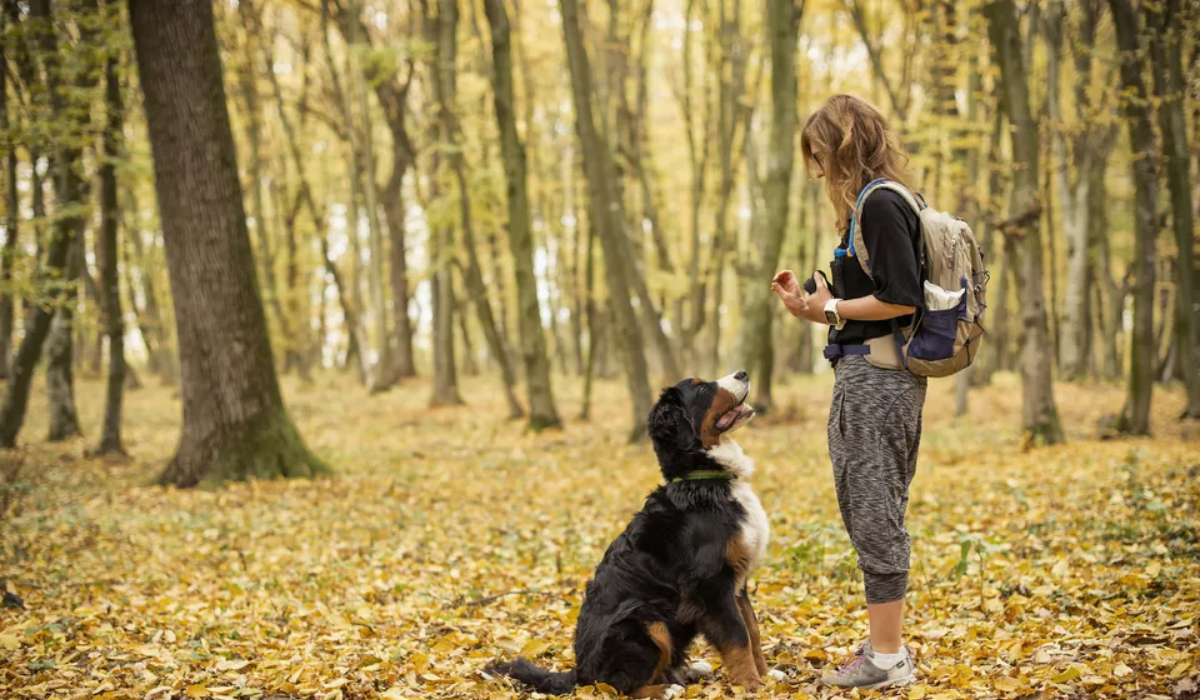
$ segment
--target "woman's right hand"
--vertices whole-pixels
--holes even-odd
[[[794,317],[802,317],[805,307],[800,286],[794,273],[790,270],[785,269],[777,273],[772,280],[771,289]]]

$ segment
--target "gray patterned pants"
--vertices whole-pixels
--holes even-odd
[[[908,487],[914,476],[921,432],[922,410],[926,393],[926,380],[904,371],[878,368],[871,365],[861,356],[845,356],[838,361],[827,431],[837,497],[844,525],[858,554],[858,564],[863,573],[867,603],[891,602],[903,598],[907,588],[910,553],[910,539],[904,523],[908,499]]]

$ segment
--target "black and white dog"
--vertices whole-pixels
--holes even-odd
[[[715,381],[688,379],[664,390],[649,415],[648,428],[665,482],[648,496],[641,511],[609,547],[586,589],[574,636],[575,669],[551,673],[523,659],[492,664],[488,671],[513,677],[540,692],[563,694],[577,686],[601,681],[633,697],[673,696],[673,684],[690,682],[707,669],[704,664],[686,665],[687,649],[699,633],[719,651],[726,674],[736,684],[757,688],[768,670],[760,647],[758,624],[747,592],[747,576],[766,551],[769,534],[768,519],[748,480],[754,464],[727,434],[746,423],[755,413],[745,402],[749,389],[748,374],[742,370]]]

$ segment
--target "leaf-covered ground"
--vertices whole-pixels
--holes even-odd
[[[584,582],[604,549],[658,480],[650,447],[624,445],[628,418],[619,384],[601,383],[592,424],[571,420],[566,431],[529,435],[507,420],[492,381],[465,377],[466,408],[427,410],[428,385],[417,382],[376,398],[332,373],[307,386],[287,383],[288,402],[307,439],[338,471],[330,480],[233,484],[219,491],[180,491],[147,485],[175,444],[179,408],[170,390],[148,387],[128,396],[127,439],[135,461],[122,464],[84,458],[85,442],[46,446],[43,403],[33,403],[23,451],[2,456],[3,473],[21,472],[5,488],[10,510],[0,523],[0,577],[7,592],[0,613],[0,697],[274,698],[289,697],[513,697],[520,692],[479,672],[489,659],[523,653],[559,669],[571,664],[570,637]],[[1097,420],[1120,406],[1121,388],[1059,386],[1057,396],[1072,441],[1065,446],[1021,452],[1015,430],[1021,395],[1015,377],[999,376],[994,386],[973,395],[970,419],[951,419],[951,381],[933,383],[909,520],[914,538],[909,631],[923,681],[898,697],[1196,697],[1198,658],[1198,426],[1172,420],[1182,402],[1178,393],[1156,393],[1155,439],[1095,440]],[[835,505],[824,441],[829,374],[785,385],[777,417],[751,423],[739,440],[760,465],[754,481],[772,521],[773,539],[766,562],[753,578],[767,656],[787,677],[760,692],[762,697],[827,697],[816,678],[865,634],[861,584]],[[78,388],[85,426],[98,426],[100,385],[85,379]],[[687,688],[690,698],[737,694],[720,676]],[[576,412],[578,387],[561,380],[557,387],[563,414]],[[605,688],[580,688],[577,697],[603,696]]]

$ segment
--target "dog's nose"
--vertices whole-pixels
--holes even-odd
[[[734,375],[734,379],[745,382],[749,379],[748,373],[744,370],[738,370]]]

